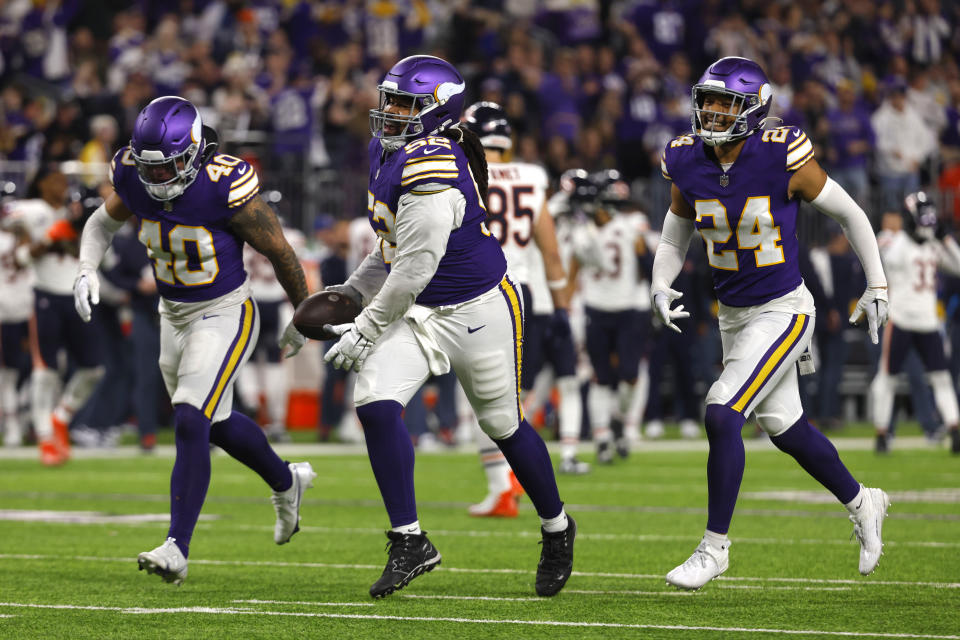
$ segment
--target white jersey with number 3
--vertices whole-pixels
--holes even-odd
[[[889,307],[890,321],[896,326],[907,331],[930,332],[938,330],[940,321],[937,315],[937,271],[941,263],[941,253],[938,241],[917,243],[904,231],[880,233],[878,242],[889,287]]]
[[[488,168],[489,177],[487,203],[487,228],[499,241],[507,260],[508,271],[519,284],[528,284],[530,280],[530,261],[539,257],[533,238],[533,230],[545,203],[548,178],[545,170],[537,165],[519,162],[489,163]]]
[[[647,228],[645,215],[636,213],[626,214],[615,214],[611,220],[600,228],[591,222],[578,228],[575,235],[574,245],[577,258],[581,265],[580,289],[586,306],[603,311],[621,311],[637,308],[636,300],[640,281],[640,273],[636,251],[636,241]]]

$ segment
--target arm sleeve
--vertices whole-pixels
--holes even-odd
[[[652,266],[651,285],[651,292],[664,291],[669,288],[682,269],[686,253],[695,228],[694,221],[679,216],[668,210],[664,220],[663,226]]]
[[[356,319],[356,325],[361,334],[371,340],[377,340],[390,324],[403,316],[432,278],[445,252],[450,233],[462,220],[467,202],[459,190],[442,185],[435,185],[438,190],[411,191],[400,198],[396,218],[397,253],[390,271],[379,292]]]
[[[839,223],[862,264],[868,287],[887,287],[887,282],[882,266],[877,241],[870,223],[865,213],[841,186],[828,177],[824,186],[818,195],[810,202],[813,206]]]
[[[367,304],[378,294],[388,275],[384,265],[383,256],[379,241],[371,251],[343,284],[350,286],[360,292],[363,304]]]
[[[110,245],[113,235],[123,226],[124,222],[113,218],[107,213],[105,205],[101,205],[91,215],[84,226],[80,242],[79,255],[79,266],[81,271],[95,271],[102,260],[107,249]]]

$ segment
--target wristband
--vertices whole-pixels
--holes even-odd
[[[557,290],[565,288],[568,282],[564,279],[558,279],[556,280],[552,280],[547,282],[548,288],[551,290]]]

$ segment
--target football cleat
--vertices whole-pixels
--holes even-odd
[[[587,474],[590,470],[590,465],[587,463],[579,460],[575,457],[569,457],[562,460],[558,468],[559,474],[580,475]]]
[[[69,458],[71,447],[70,443],[69,426],[66,422],[57,417],[56,412],[51,418],[51,422],[53,429],[54,441],[61,451],[64,461]]]
[[[960,454],[960,429],[954,428],[950,430],[951,450],[952,454]]]
[[[386,546],[389,556],[386,566],[380,578],[371,586],[369,591],[371,596],[379,599],[405,587],[412,580],[422,574],[432,570],[441,563],[441,555],[431,542],[426,538],[426,532],[419,534],[404,534],[389,530],[386,534],[389,540]]]
[[[613,463],[613,453],[610,442],[598,442],[597,447],[596,462],[599,464],[608,465]]]
[[[68,455],[65,454],[60,446],[53,440],[41,440],[39,444],[40,458],[42,464],[46,466],[58,466],[64,464],[68,459]]]
[[[701,430],[699,425],[693,420],[686,419],[680,422],[680,432],[683,439],[698,439],[701,435]]]
[[[157,574],[166,582],[181,585],[187,575],[188,570],[187,561],[172,537],[168,537],[164,543],[151,551],[140,553],[138,557],[139,570],[146,570],[148,574]]]
[[[491,493],[481,502],[468,507],[469,514],[476,517],[506,517],[508,518],[517,517],[518,513],[518,503],[514,488],[511,488],[498,494]]]
[[[873,572],[879,562],[880,557],[883,553],[882,530],[883,521],[886,517],[890,502],[888,495],[879,488],[870,488],[862,487],[862,500],[856,509],[857,513],[849,516],[854,525],[854,535],[860,544],[859,571],[862,575],[868,575]]]
[[[704,538],[690,557],[682,564],[675,568],[666,575],[666,583],[680,588],[690,590],[698,590],[714,578],[725,572],[729,565],[729,548],[731,544],[728,539],[720,549],[712,545]]]
[[[542,538],[541,542],[542,546],[540,558],[537,569],[535,587],[537,595],[544,597],[550,597],[556,595],[564,586],[572,573],[573,563],[574,542],[577,531],[577,525],[573,518],[568,515],[568,525],[565,530],[558,532],[547,532],[541,528]]]
[[[889,453],[889,448],[888,437],[886,433],[877,433],[875,440],[875,453],[879,455],[883,455]]]
[[[279,545],[288,543],[293,534],[299,531],[300,507],[303,495],[307,488],[311,488],[313,479],[317,477],[309,462],[288,464],[293,480],[291,487],[284,491],[275,491],[271,497],[277,516],[275,527],[274,538],[275,543]]]
[[[665,433],[664,427],[662,421],[658,420],[654,420],[647,423],[644,432],[644,437],[653,440],[658,439],[663,437]]]

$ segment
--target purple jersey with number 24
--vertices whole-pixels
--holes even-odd
[[[725,305],[740,307],[759,305],[784,295],[797,288],[802,282],[799,270],[796,225],[799,202],[797,198],[788,198],[788,185],[793,173],[814,157],[813,146],[803,131],[795,127],[782,127],[755,133],[748,137],[737,159],[726,173],[707,150],[702,141],[694,136],[680,136],[667,144],[661,159],[661,169],[664,177],[673,182],[696,212],[696,227],[703,239],[718,299]]]
[[[259,192],[259,182],[255,170],[245,160],[224,154],[215,155],[202,166],[193,183],[178,197],[166,203],[151,198],[140,181],[129,147],[122,147],[111,161],[110,176],[115,190],[127,207],[139,220],[138,237],[151,259],[160,295],[167,299],[180,302],[200,302],[220,297],[241,286],[246,279],[242,256],[243,241],[227,226],[233,215]]]

